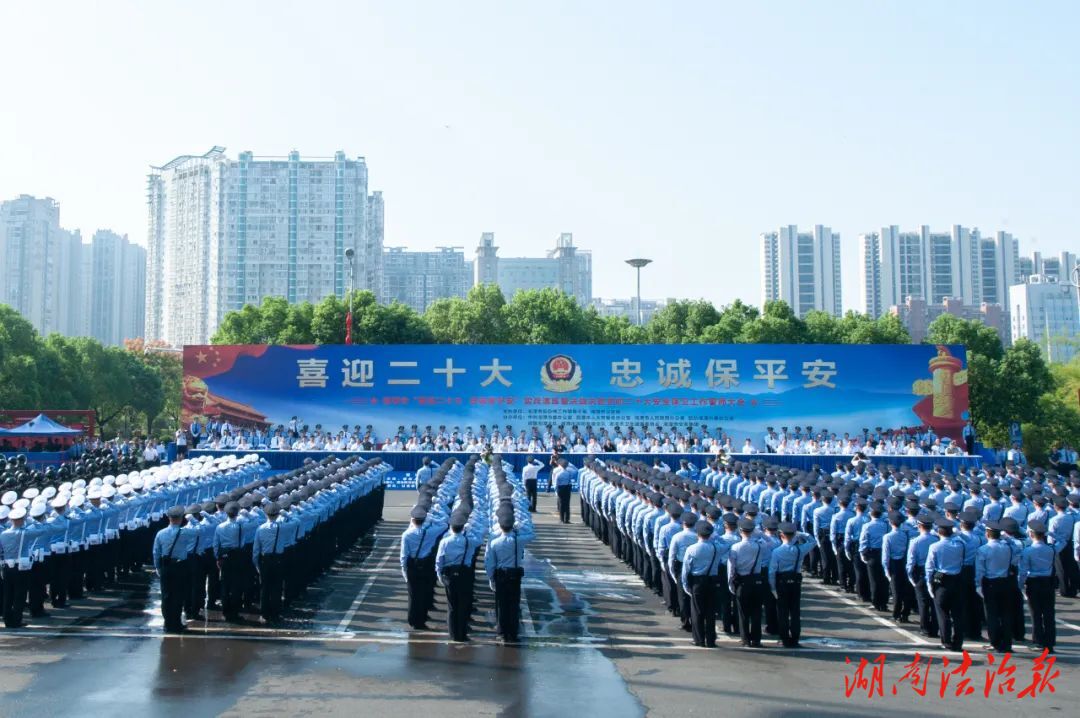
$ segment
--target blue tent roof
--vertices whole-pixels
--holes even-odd
[[[7,429],[0,429],[0,436],[70,436],[84,433],[83,431],[66,427],[54,421],[42,413],[38,416],[18,426]]]

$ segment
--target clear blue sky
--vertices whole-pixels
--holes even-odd
[[[1077,212],[1080,207],[1080,54],[1076,41],[1080,2],[948,2],[452,2],[218,2],[13,2],[0,4],[0,199],[26,192],[60,200],[63,225],[89,233],[104,226],[146,241],[144,186],[148,166],[218,145],[265,154],[329,155],[337,149],[368,158],[371,188],[385,191],[387,246],[464,245],[470,257],[482,231],[494,231],[503,255],[537,254],[565,230],[594,252],[594,295],[631,295],[634,275],[620,260],[641,254],[657,260],[643,275],[645,296],[703,297],[719,303],[759,297],[758,233],[781,224],[828,224],[843,234],[845,307],[857,306],[857,233],[887,224],[948,226],[953,223],[1013,231],[1023,252],[1080,250]]]

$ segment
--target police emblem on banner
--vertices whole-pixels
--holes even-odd
[[[544,386],[548,391],[560,393],[577,390],[580,386],[582,374],[580,365],[568,356],[560,354],[548,359],[541,368],[541,378]]]

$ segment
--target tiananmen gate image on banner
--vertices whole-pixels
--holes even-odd
[[[722,426],[730,436],[759,438],[767,426],[802,425],[842,435],[875,428],[932,427],[939,435],[960,439],[969,408],[965,353],[963,346],[904,345],[330,345],[326,346],[200,345],[184,347],[183,421],[224,418],[235,426],[264,427],[287,423],[292,417],[325,427],[371,425],[383,437],[401,425],[468,427],[512,425],[517,430],[536,425]]]

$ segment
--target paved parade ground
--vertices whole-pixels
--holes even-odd
[[[695,648],[654,596],[580,523],[574,499],[574,524],[558,524],[552,493],[541,497],[536,540],[528,546],[523,594],[523,645],[503,646],[494,641],[492,595],[479,580],[471,644],[453,645],[439,629],[446,617],[441,592],[427,632],[410,632],[405,624],[405,589],[398,565],[398,541],[416,494],[388,491],[384,523],[340,559],[288,614],[283,628],[226,625],[215,611],[183,637],[162,634],[157,583],[150,573],[30,623],[26,629],[0,632],[0,715],[100,716],[213,715],[637,716],[736,715],[953,715],[987,708],[1025,714],[1073,714],[1080,694],[1080,600],[1058,599],[1059,639],[1055,669],[1061,673],[1034,698],[1015,697],[1031,683],[1034,654],[1021,647],[1015,655],[1015,694],[984,698],[987,665],[984,645],[970,646],[973,663],[965,672],[975,693],[959,699],[953,695],[964,676],[948,676],[947,698],[940,698],[941,674],[957,668],[960,658],[808,579],[804,585],[802,650],[744,648],[722,634],[718,650]],[[845,696],[845,677],[853,678],[860,658],[872,660],[884,654],[883,697],[867,698],[867,686]],[[908,679],[892,692],[917,650],[934,657],[924,698],[915,694]]]

